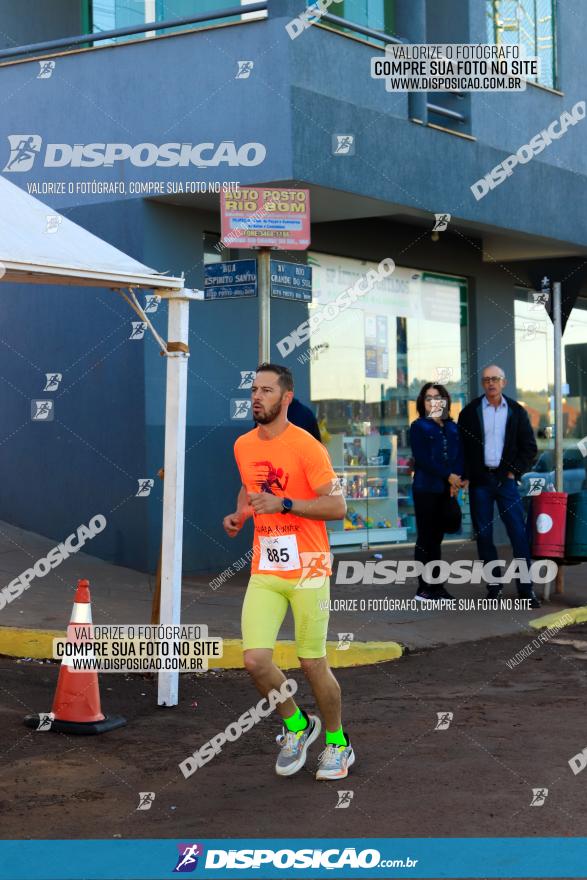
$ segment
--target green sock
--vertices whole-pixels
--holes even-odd
[[[348,746],[348,741],[343,730],[342,726],[336,731],[332,732],[327,730],[326,733],[326,745],[332,744],[339,746]]]
[[[308,721],[304,712],[299,708],[297,708],[294,714],[287,718],[283,718],[283,721],[289,732],[297,732],[305,730],[308,725]]]

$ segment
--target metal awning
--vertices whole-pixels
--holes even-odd
[[[179,290],[184,286],[183,278],[172,277],[158,272],[134,259],[70,220],[12,183],[0,175],[0,280],[21,283],[39,283],[127,288],[132,287],[141,288]]]

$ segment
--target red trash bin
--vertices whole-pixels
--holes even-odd
[[[533,542],[532,549],[532,555],[536,558],[564,558],[565,552],[566,519],[568,494],[564,492],[543,492],[538,495],[532,497],[532,505],[531,509]]]

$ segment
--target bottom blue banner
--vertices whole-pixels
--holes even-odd
[[[587,874],[587,838],[468,838],[268,839],[131,840],[76,840],[0,841],[0,880],[157,880],[188,873],[195,877],[235,878],[323,878],[449,878],[585,878]]]

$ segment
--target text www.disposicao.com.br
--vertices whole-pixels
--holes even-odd
[[[187,658],[173,657],[160,657],[158,658],[122,658],[118,659],[72,658],[71,663],[72,670],[101,672],[122,671],[152,672],[165,671],[202,671],[202,658],[196,657]]]

